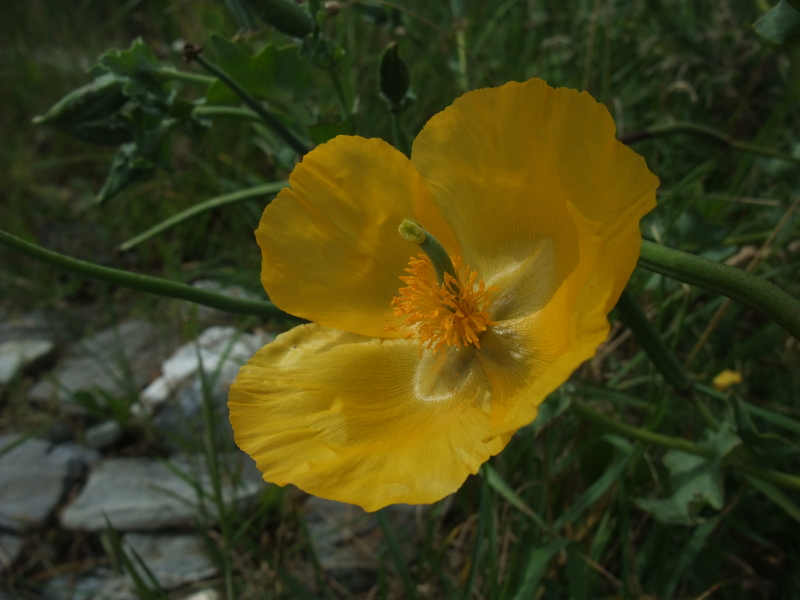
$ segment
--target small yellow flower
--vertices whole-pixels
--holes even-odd
[[[729,369],[725,369],[713,378],[712,383],[713,386],[717,391],[724,392],[734,385],[742,383],[743,379],[741,374],[739,372]]]
[[[414,142],[411,160],[381,140],[341,136],[311,151],[291,174],[290,183],[266,209],[256,234],[262,253],[262,282],[273,302],[285,311],[314,322],[291,329],[258,352],[240,372],[228,399],[237,444],[254,458],[265,479],[281,485],[292,483],[312,494],[375,510],[392,503],[429,503],[454,491],[491,456],[502,450],[516,430],[534,420],[540,403],[594,353],[609,331],[607,317],[635,267],[641,241],[638,220],[655,206],[656,179],[641,158],[615,139],[615,126],[606,109],[585,93],[551,87],[536,79],[467,93],[429,121]],[[432,262],[422,240],[428,237],[443,249],[443,257]],[[401,223],[420,233],[398,234]]]

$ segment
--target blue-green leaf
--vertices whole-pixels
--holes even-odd
[[[780,45],[797,41],[800,37],[800,8],[795,0],[791,1],[781,0],[777,5],[755,22],[753,26],[756,33],[766,41]]]
[[[669,471],[673,494],[670,498],[658,499],[637,498],[635,502],[643,510],[650,513],[659,521],[672,524],[693,525],[705,522],[698,514],[704,506],[710,506],[717,510],[722,508],[724,501],[722,459],[736,447],[741,444],[741,439],[733,433],[730,425],[726,423],[716,432],[710,433],[704,445],[713,449],[716,455],[713,461],[696,455],[674,450],[667,452],[662,460]]]
[[[289,45],[279,48],[269,44],[253,55],[249,55],[237,45],[217,35],[211,37],[211,45],[218,57],[218,65],[252,96],[258,99],[287,104],[304,99],[312,90],[312,76],[308,63],[302,59],[299,46]],[[206,100],[210,103],[238,103],[239,99],[229,87],[220,81],[216,81],[209,89]]]

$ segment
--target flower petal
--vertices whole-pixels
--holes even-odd
[[[241,371],[229,395],[230,416],[238,445],[255,459],[266,480],[282,485],[292,483],[311,494],[360,505],[371,511],[392,503],[426,503],[435,501],[456,490],[486,459],[502,450],[512,433],[495,431],[489,385],[472,348],[438,353],[421,350],[414,341],[402,339],[376,339],[310,324],[294,328],[260,350]]]
[[[535,419],[541,401],[568,379],[579,365],[593,356],[598,346],[606,339],[609,329],[607,315],[617,296],[615,275],[622,270],[632,270],[637,254],[631,254],[628,248],[617,244],[609,244],[602,234],[600,226],[587,219],[571,204],[569,208],[578,230],[580,261],[543,309],[533,314],[519,319],[503,321],[482,336],[479,359],[492,389],[492,404],[498,412],[501,406],[506,409],[495,433],[502,434],[503,430],[514,431]]]
[[[486,282],[508,290],[500,318],[518,318],[539,309],[578,263],[576,229],[566,205],[571,202],[588,220],[601,224],[601,236],[617,239],[631,254],[639,251],[630,234],[631,226],[637,230],[639,218],[655,206],[655,190],[659,181],[647,168],[644,160],[615,139],[615,126],[606,108],[586,93],[560,88],[555,90],[538,78],[522,83],[512,82],[500,87],[473,91],[456,100],[453,105],[433,117],[423,128],[413,145],[412,163],[424,177],[442,213],[456,233],[467,264],[477,269]],[[617,297],[630,275],[630,270],[622,269],[613,273]],[[545,240],[550,248],[548,260],[542,260]],[[542,280],[541,288],[531,288]]]
[[[335,328],[373,336],[396,337],[400,334],[385,331],[385,327],[399,323],[390,305],[402,284],[399,280],[411,257],[420,252],[416,245],[401,238],[397,229],[403,218],[417,219],[452,252],[458,252],[458,243],[433,203],[426,184],[404,155],[381,140],[341,135],[307,154],[290,175],[290,189],[284,189],[265,210],[255,235],[262,250],[262,284],[273,302],[286,312]]]

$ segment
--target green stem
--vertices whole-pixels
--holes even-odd
[[[664,377],[666,381],[680,392],[686,392],[691,389],[692,383],[671,351],[670,351],[630,293],[625,289],[622,293],[616,307],[620,317],[625,324],[632,332],[642,348],[655,366]]]
[[[571,405],[574,412],[583,419],[632,439],[673,449],[713,459],[716,455],[712,448],[706,447],[684,439],[660,434],[647,430],[634,427],[618,421],[608,416],[593,410],[583,403],[573,399]]]
[[[410,156],[410,151],[406,146],[400,132],[399,123],[399,116],[397,112],[391,109],[389,111],[392,136],[393,146],[407,156]]]
[[[711,448],[694,443],[684,439],[660,434],[647,430],[634,427],[620,422],[608,416],[593,410],[583,403],[573,399],[570,406],[578,416],[605,429],[636,440],[669,448],[700,456],[712,460],[717,457],[715,451]],[[779,485],[796,489],[800,489],[800,477],[772,470],[763,470],[752,466],[741,459],[734,457],[727,461],[727,464],[763,480]]]
[[[185,71],[180,71],[176,69],[167,67],[163,67],[155,70],[156,76],[168,80],[179,81],[189,83],[193,83],[203,85],[211,85],[217,80],[216,78],[200,74],[192,73]]]
[[[243,107],[225,106],[197,106],[193,111],[195,115],[205,117],[229,117],[252,121],[262,122],[260,116],[253,111]]]
[[[121,244],[118,249],[121,251],[127,251],[160,233],[200,213],[233,203],[277,192],[288,186],[288,181],[279,181],[253,187],[235,192],[215,197],[200,203],[172,216]]]
[[[94,279],[153,294],[177,298],[234,313],[270,317],[286,317],[289,316],[270,302],[234,298],[202,290],[186,284],[101,266],[93,263],[69,257],[23,240],[0,229],[0,243],[40,261],[55,267]]]
[[[796,299],[772,283],[739,269],[698,256],[656,244],[645,240],[642,244],[638,266],[663,275],[728,297],[762,312],[769,316],[800,341],[800,300]]]
[[[788,488],[800,489],[800,477],[785,473],[772,470],[763,470],[752,466],[739,459],[735,458],[728,463],[738,469],[765,481]]]
[[[221,68],[207,60],[200,54],[194,54],[192,58],[222,81],[250,108],[272,129],[279,135],[301,156],[308,152],[309,148],[292,133],[276,116],[269,112],[237,82]]]
[[[458,281],[458,276],[453,263],[449,255],[440,242],[419,223],[411,219],[404,219],[399,226],[398,231],[405,240],[418,244],[421,250],[428,256],[437,275],[439,282],[443,284],[446,283],[445,274],[449,275],[453,280]]]
[[[780,159],[800,165],[800,158],[773,149],[735,140],[722,132],[703,125],[692,123],[677,123],[668,125],[658,126],[620,137],[620,141],[626,144],[630,144],[651,138],[679,134],[689,134],[706,138],[731,148],[758,155]]]

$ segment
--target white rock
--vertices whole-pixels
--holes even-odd
[[[220,596],[218,592],[212,589],[206,589],[197,592],[193,594],[182,599],[183,600],[219,600]]]
[[[115,443],[120,437],[122,433],[122,427],[119,422],[113,420],[109,420],[90,427],[85,432],[85,441],[88,446],[95,449],[103,449]]]
[[[190,342],[182,346],[162,364],[162,375],[153,381],[140,393],[140,399],[145,412],[149,414],[158,406],[162,404],[179,389],[199,373],[201,364],[205,373],[213,373],[231,365],[237,368],[246,363],[256,351],[275,337],[265,334],[241,333],[236,327],[210,327],[203,331],[195,342]]]
[[[18,373],[21,369],[30,364],[49,355],[55,347],[53,340],[37,339],[21,339],[8,341],[0,345],[0,385],[8,384]]]
[[[57,400],[63,402],[65,407],[80,411],[81,407],[73,402],[73,393],[81,391],[100,391],[99,398],[105,393],[118,397],[130,396],[131,392],[140,390],[154,375],[163,356],[164,346],[169,344],[169,340],[159,333],[154,324],[141,319],[133,319],[85,338],[76,344],[65,359],[49,378],[40,380],[29,390],[28,395],[31,400],[42,402]]]

